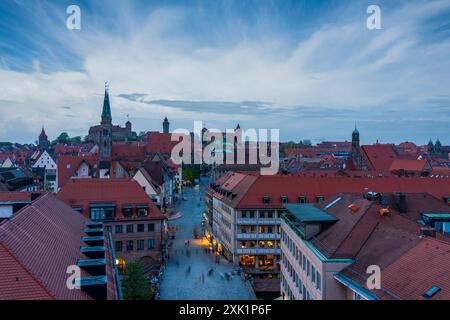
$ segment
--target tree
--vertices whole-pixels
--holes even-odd
[[[152,296],[152,292],[149,284],[145,278],[144,273],[144,267],[141,261],[136,260],[129,262],[126,266],[126,272],[125,272],[122,284],[123,290],[123,295],[125,300],[150,300]]]
[[[81,143],[82,139],[81,140],[81,136],[76,136],[71,138],[70,137],[70,142]]]
[[[53,141],[52,144],[62,143],[66,143],[70,139],[68,133],[64,132],[63,132],[56,138],[57,139]]]

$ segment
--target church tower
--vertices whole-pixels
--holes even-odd
[[[355,128],[352,134],[352,144],[351,155],[353,163],[355,166],[356,170],[362,170],[362,158],[360,152],[360,137],[358,129],[357,128],[355,124]]]
[[[42,127],[41,133],[40,133],[38,141],[38,145],[41,150],[45,150],[45,149],[49,148],[50,144],[47,136],[45,132],[44,127]]]
[[[109,88],[107,84],[105,84],[105,92],[104,97],[103,108],[101,118],[101,122],[100,127],[101,125],[100,140],[100,147],[99,145],[100,151],[101,161],[105,161],[109,162],[110,161],[112,145],[112,120],[110,104],[109,97]]]
[[[167,118],[167,115],[164,119],[163,124],[163,133],[170,133],[170,132],[169,128],[170,124]]]

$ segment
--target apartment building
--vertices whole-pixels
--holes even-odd
[[[136,181],[127,179],[73,179],[61,189],[57,196],[68,204],[75,210],[94,221],[99,221],[103,222],[105,230],[111,232],[115,247],[117,262],[120,271],[124,270],[127,262],[138,258],[147,266],[159,266],[162,262],[162,246],[165,217],[142,188]]]
[[[282,255],[280,289],[282,298],[292,300],[354,300],[445,299],[450,297],[450,275],[442,270],[450,266],[450,238],[447,226],[450,222],[450,207],[445,203],[427,194],[401,194],[396,193],[366,197],[356,194],[342,194],[328,203],[317,206],[309,204],[285,204],[287,211],[281,218],[282,239],[281,244]],[[380,289],[370,289],[367,282],[372,272],[367,272],[370,265],[380,268]]]
[[[283,245],[281,241],[282,216],[287,210],[285,204],[314,204],[319,206],[334,201],[341,192],[350,192],[358,195],[400,192],[427,192],[439,203],[444,204],[450,193],[450,186],[448,179],[383,177],[315,177],[299,175],[283,175],[263,176],[253,172],[240,173],[230,172],[218,179],[208,187],[205,193],[205,232],[216,251],[222,254],[236,265],[242,267],[245,272],[261,277],[271,278],[280,276],[280,257]],[[338,269],[350,261],[345,260],[325,260],[328,270],[322,270],[319,265],[314,264],[315,271],[334,273],[334,265]],[[310,290],[308,295],[312,298],[318,298],[323,295]],[[322,285],[326,285],[327,281],[322,275]],[[318,262],[311,256],[310,263]],[[321,224],[315,222],[316,226]]]

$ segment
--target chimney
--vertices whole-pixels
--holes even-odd
[[[394,197],[398,211],[401,213],[406,213],[407,211],[406,195],[403,193],[398,193],[394,195]]]
[[[435,239],[436,235],[436,229],[429,227],[422,227],[420,230],[420,237],[426,237],[424,236],[434,237]]]

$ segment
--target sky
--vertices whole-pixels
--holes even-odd
[[[0,4],[0,141],[34,143],[43,125],[51,140],[64,130],[72,136],[86,136],[89,126],[99,124],[105,83],[109,82],[113,123],[123,125],[129,117],[135,131],[162,130],[163,117],[168,116],[172,130],[182,127],[192,132],[194,121],[202,120],[208,128],[234,128],[238,122],[243,129],[254,128],[279,129],[281,141],[308,139],[315,143],[325,140],[350,140],[355,123],[360,131],[362,143],[415,141],[420,144],[439,138],[442,143],[450,145],[450,0],[420,1],[327,1],[251,0],[133,1],[111,0],[70,1],[2,0]],[[68,5],[79,5],[81,12],[81,30],[69,30],[66,26]],[[377,4],[381,10],[381,30],[367,29],[367,6]]]

